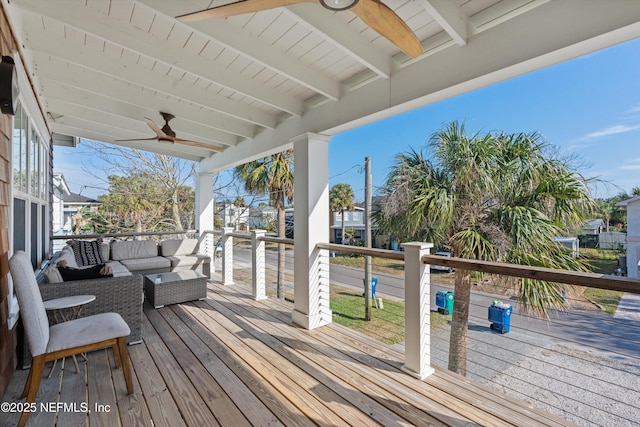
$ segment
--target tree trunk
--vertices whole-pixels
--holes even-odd
[[[343,243],[345,240],[346,223],[345,218],[345,213],[346,209],[344,209],[342,210],[341,229],[341,239],[342,239],[340,243]]]
[[[285,255],[285,245],[280,243],[278,245],[278,259],[277,282],[277,287],[276,292],[277,298],[281,299],[283,298],[282,289],[284,281]],[[285,212],[284,208],[278,208],[278,235],[281,239],[286,237],[285,216]]]
[[[467,352],[468,330],[469,307],[470,301],[471,275],[469,271],[461,270],[456,270],[455,276],[454,299],[453,315],[451,325],[449,353],[449,362],[448,369],[453,372],[466,376]]]
[[[180,216],[179,203],[178,193],[177,189],[172,192],[171,198],[172,200],[171,213],[172,211],[172,216],[176,230],[182,230],[183,228]]]

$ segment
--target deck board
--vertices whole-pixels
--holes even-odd
[[[291,326],[292,303],[276,300],[253,301],[249,296],[250,289],[239,285],[225,287],[210,282],[208,298],[202,301],[169,306],[156,310],[146,305],[143,323],[143,344],[128,346],[132,367],[134,394],[127,396],[122,371],[115,368],[111,349],[88,353],[88,363],[79,357],[81,373],[76,375],[71,359],[66,360],[65,369],[57,367],[51,379],[43,378],[37,401],[87,402],[92,410],[95,403],[111,406],[109,412],[87,414],[67,412],[54,413],[36,412],[30,418],[29,426],[187,426],[221,426],[244,427],[254,426],[375,425],[393,426],[426,425],[438,426],[573,425],[567,421],[440,368],[423,382],[402,372],[403,352],[336,324],[310,331]],[[2,400],[6,402],[18,402],[28,371],[17,371]],[[17,424],[18,414],[0,414],[0,426]]]

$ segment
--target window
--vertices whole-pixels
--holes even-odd
[[[49,163],[49,148],[46,143],[24,105],[19,103],[13,120],[11,164],[12,169],[13,197],[12,237],[14,250],[24,250],[30,257],[35,268],[45,257],[49,249],[48,231],[49,217],[48,201]]]
[[[353,213],[352,211],[352,220],[355,221],[362,221],[362,213],[358,211],[354,211]]]
[[[39,159],[39,154],[40,150],[39,143],[39,139],[34,127],[31,127],[30,131],[29,148],[29,159],[30,157],[29,166],[29,193],[35,197],[40,197],[39,190],[39,168],[40,164]]]

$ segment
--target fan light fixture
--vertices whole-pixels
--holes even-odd
[[[336,11],[340,11],[349,9],[353,7],[359,0],[319,0],[322,6],[330,10]]]

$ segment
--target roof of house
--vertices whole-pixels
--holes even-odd
[[[584,222],[582,226],[584,228],[597,228],[601,226],[602,226],[604,221],[601,219],[591,219]]]
[[[640,196],[636,196],[634,197],[620,202],[616,204],[616,206],[625,207],[629,205],[627,204],[634,203],[640,201]]]
[[[74,193],[68,193],[70,194],[65,194],[63,198],[63,202],[69,204],[101,204],[101,202],[95,199],[89,197]]]

